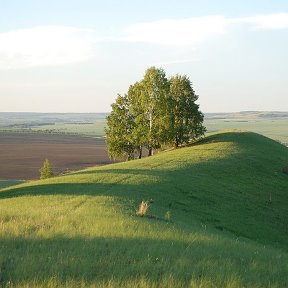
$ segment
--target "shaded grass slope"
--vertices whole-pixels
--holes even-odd
[[[288,148],[257,134],[245,132],[226,132],[211,136],[196,145],[161,153],[151,158],[87,169],[66,176],[28,183],[2,189],[0,193],[0,285],[23,287],[150,287],[288,287],[288,246],[287,242],[288,228],[288,177],[280,171],[288,160]],[[154,200],[148,212],[149,217],[137,217],[136,212],[141,200]],[[168,211],[172,221],[164,221]]]
[[[24,182],[26,181],[18,180],[1,180],[0,178],[0,189],[3,188],[10,186],[12,186],[23,183]]]

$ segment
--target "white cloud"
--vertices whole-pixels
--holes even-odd
[[[236,18],[229,18],[222,16],[213,16],[197,17],[185,19],[167,19],[131,25],[124,31],[124,38],[116,37],[109,38],[108,35],[100,39],[95,39],[95,31],[75,28],[68,26],[41,26],[28,29],[20,29],[15,31],[0,33],[0,70],[65,64],[81,62],[93,57],[96,42],[102,41],[113,42],[122,41],[169,45],[195,46],[195,45],[225,34],[232,31],[235,25],[240,25],[254,31],[261,30],[288,29],[288,13],[275,13],[271,14]],[[121,33],[115,29],[116,34]]]
[[[205,17],[202,17],[186,19],[169,19],[137,24],[128,27],[126,40],[133,42],[143,42],[160,44],[189,45],[200,42],[215,36],[225,33],[225,18],[221,16],[209,16]]]
[[[15,31],[0,33],[0,69],[12,69],[41,66],[47,66],[72,63],[83,61],[91,57],[93,47],[95,43],[95,39],[92,35],[92,31],[79,29],[67,26],[41,26],[33,28],[17,30]]]
[[[254,30],[259,30],[284,29],[288,28],[288,13],[277,13],[279,14],[258,15],[258,16],[235,18],[229,18],[222,16],[209,16],[184,19],[168,19],[131,25],[127,30],[125,39],[126,41],[150,43],[166,45],[194,45],[224,34],[228,31],[228,28],[233,28],[234,24],[248,25],[248,27]]]
[[[249,17],[235,18],[230,19],[228,22],[232,23],[249,24],[253,29],[260,30],[266,30],[283,29],[287,29],[288,27],[288,13],[279,13],[277,14],[261,15]]]

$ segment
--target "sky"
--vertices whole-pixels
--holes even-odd
[[[167,77],[177,74],[186,75],[190,78],[194,89],[199,98],[197,102],[202,112],[273,111],[288,111],[288,0],[200,0],[147,0],[143,1],[91,0],[0,0],[0,112],[109,112],[118,94],[126,93],[130,85],[141,79],[148,68],[154,66],[165,70]]]

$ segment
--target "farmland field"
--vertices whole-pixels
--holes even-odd
[[[85,136],[100,137],[104,137],[104,129],[106,121],[105,119],[108,114],[106,113],[18,113],[0,112],[0,132],[30,132],[50,134],[80,135]]]
[[[205,114],[205,119],[204,124],[207,128],[207,132],[216,132],[220,130],[231,129],[235,129],[249,131],[264,135],[285,145],[288,146],[288,112],[256,112],[250,111],[252,112],[226,113],[217,113]]]
[[[82,168],[104,164],[111,163],[108,157],[106,149],[106,144],[104,139],[69,135],[32,133],[16,133],[2,132],[0,138],[0,179],[19,179],[26,180],[39,178],[39,169],[47,157],[53,166],[55,175],[69,170],[77,170]]]
[[[104,129],[106,122],[106,117],[108,113],[0,113],[0,138],[2,132],[21,132],[53,134],[78,135],[102,138],[105,134]],[[274,112],[246,111],[248,112],[226,113],[206,113],[204,124],[207,128],[207,133],[228,129],[236,129],[250,131],[261,134],[272,139],[282,143],[288,147],[288,112]]]
[[[51,162],[57,175],[68,170],[76,170],[100,164],[110,163],[106,149],[106,145],[103,137],[107,113],[5,113],[0,113],[0,179],[28,180],[39,178],[39,169],[46,157]],[[288,146],[288,113],[284,112],[240,112],[238,113],[211,113],[205,114],[205,120],[204,124],[207,128],[207,134],[213,133],[225,129],[234,129],[252,131],[266,136]]]

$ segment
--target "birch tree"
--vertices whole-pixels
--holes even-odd
[[[167,101],[166,101],[169,94],[169,84],[165,74],[164,70],[153,67],[147,69],[144,75],[142,82],[143,91],[142,96],[142,104],[145,117],[149,124],[149,132],[147,135],[147,141],[146,146],[148,150],[148,154],[149,156],[153,155],[153,149],[161,147],[162,138],[164,134],[165,128],[164,116],[167,112],[165,110]]]
[[[173,138],[173,141],[175,148],[184,143],[187,143],[196,139],[204,134],[206,130],[203,124],[204,116],[199,110],[199,105],[195,103],[198,99],[198,97],[195,93],[192,87],[192,83],[187,76],[176,75],[170,78],[170,92],[171,110],[169,114],[171,115],[171,122],[170,132]]]
[[[107,122],[107,126],[105,129],[106,135],[106,139],[108,150],[109,157],[113,159],[117,159],[117,158],[129,160],[133,159],[134,157],[135,144],[132,142],[131,135],[132,130],[134,125],[133,118],[129,111],[129,104],[127,95],[122,96],[118,95],[117,99],[112,105],[112,111],[108,117],[106,118]]]

